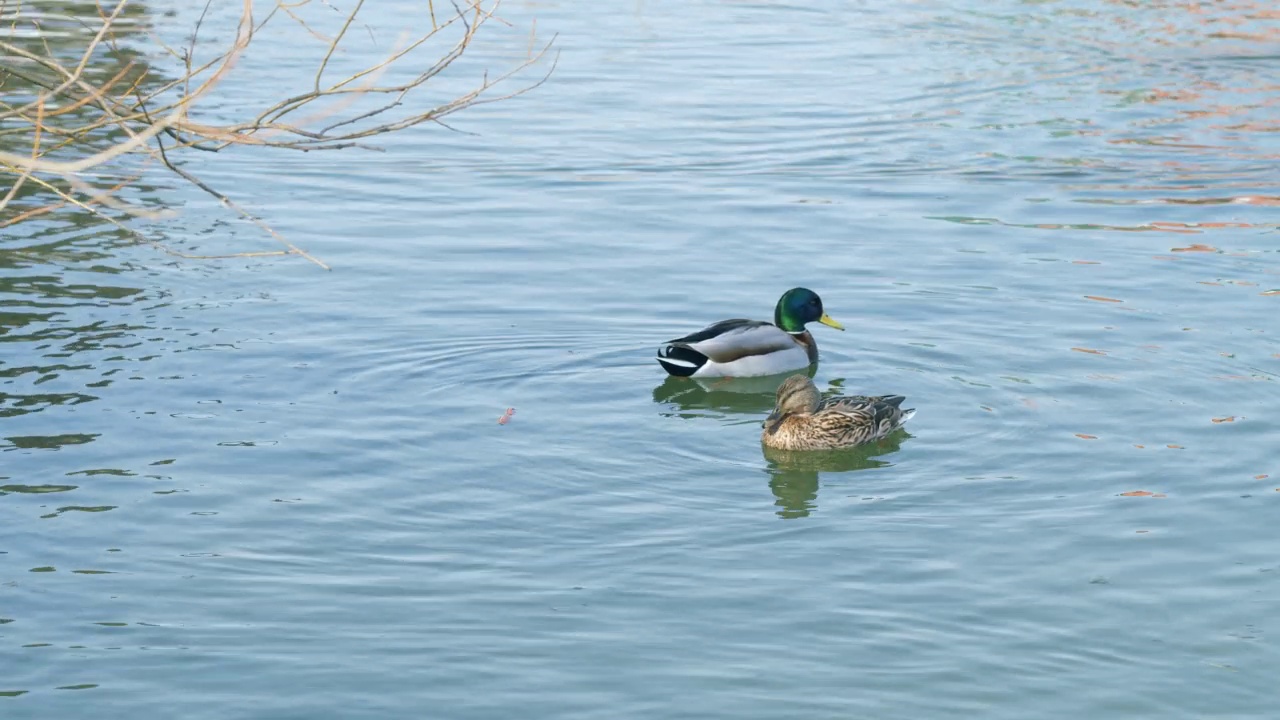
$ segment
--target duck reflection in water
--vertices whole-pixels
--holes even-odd
[[[776,499],[777,515],[784,519],[807,517],[811,512],[816,510],[820,473],[843,473],[891,466],[892,462],[883,458],[898,451],[902,442],[912,436],[904,430],[899,430],[881,440],[849,449],[813,451],[801,451],[783,450],[761,446],[767,463],[765,471],[769,476],[769,485]]]
[[[743,378],[695,378],[670,376],[653,390],[653,399],[655,403],[675,406],[679,409],[673,415],[690,418],[695,417],[739,415],[753,417],[766,413],[773,409],[777,388],[794,373],[775,374],[777,375]],[[806,375],[813,378],[817,368],[815,364],[809,368]]]

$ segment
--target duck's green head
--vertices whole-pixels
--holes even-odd
[[[825,313],[822,302],[817,294],[807,288],[794,288],[789,290],[780,298],[776,307],[774,321],[777,326],[790,333],[797,334],[804,332],[806,323],[818,322],[843,331],[843,326]]]

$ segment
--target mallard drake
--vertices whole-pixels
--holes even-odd
[[[900,395],[834,397],[822,400],[815,384],[805,375],[796,375],[787,379],[777,390],[775,409],[762,424],[764,428],[761,438],[764,446],[785,450],[822,450],[846,448],[881,439],[900,427],[914,415],[914,409],[900,409],[905,397]]]
[[[670,341],[656,353],[658,361],[669,374],[677,376],[712,377],[743,377],[773,375],[805,368],[818,360],[817,344],[805,327],[806,323],[817,322],[840,330],[844,327],[825,313],[819,295],[805,288],[793,288],[782,295],[775,308],[773,323],[743,319],[723,320],[689,335]]]

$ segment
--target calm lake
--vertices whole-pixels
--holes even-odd
[[[330,273],[298,257],[178,259],[87,216],[66,212],[0,230],[0,718],[14,719],[617,718],[994,718],[1273,718],[1280,656],[1280,431],[1273,420],[1280,394],[1280,15],[1269,0],[1212,3],[1028,0],[796,3],[747,0],[631,0],[614,4],[509,0],[465,57],[429,86],[418,102],[440,102],[527,57],[531,27],[560,54],[550,79],[527,95],[490,104],[375,142],[387,152],[238,150],[183,155],[188,168],[334,268]],[[815,325],[822,391],[905,394],[917,413],[905,432],[863,450],[823,457],[767,456],[758,439],[774,385],[668,379],[652,357],[660,343],[728,317],[769,318],[780,293],[799,284],[816,290],[847,333]],[[138,194],[181,211],[176,219],[135,225],[168,246],[199,255],[278,250],[272,238],[175,176],[156,171]],[[230,119],[308,86],[319,45],[299,30],[291,42],[259,45],[207,111]],[[340,66],[376,63],[426,3],[392,0],[363,10],[369,56],[341,56]],[[146,33],[183,44],[203,4],[146,3]],[[231,38],[239,3],[215,3],[202,38],[212,46]],[[538,81],[550,60],[517,77],[508,90]],[[162,63],[145,32],[134,44]]]

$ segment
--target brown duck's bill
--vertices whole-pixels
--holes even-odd
[[[785,416],[776,409],[762,422],[762,426],[770,433],[774,433],[783,420]]]
[[[818,320],[820,323],[842,331],[846,329],[838,322],[825,313]]]

